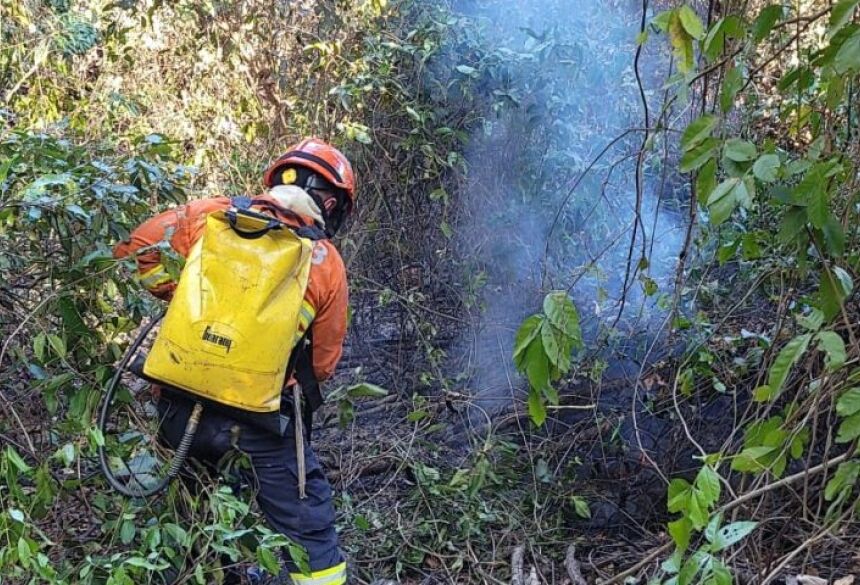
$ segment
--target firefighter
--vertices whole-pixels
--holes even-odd
[[[314,242],[308,284],[299,315],[300,331],[309,330],[309,336],[289,384],[299,380],[306,396],[319,395],[319,383],[331,376],[341,355],[347,324],[348,293],[345,266],[338,251],[329,239],[335,235],[355,205],[355,178],[350,163],[340,151],[321,140],[312,138],[301,141],[272,163],[263,176],[267,192],[253,200],[266,202],[265,209],[293,227],[315,226],[327,235]],[[311,576],[302,574],[290,559],[285,559],[291,579],[295,584],[338,585],[346,582],[346,562],[338,546],[331,488],[307,438],[299,448],[294,430],[302,413],[290,412],[290,426],[281,435],[234,418],[222,410],[205,409],[191,452],[194,457],[213,463],[234,446],[247,455],[252,463],[260,508],[272,528],[307,549]],[[222,197],[197,200],[164,212],[146,221],[115,249],[116,258],[135,258],[137,269],[135,278],[155,296],[170,301],[176,285],[163,265],[158,244],[166,240],[174,252],[185,257],[202,234],[207,214],[230,207],[232,199]],[[178,393],[155,389],[162,418],[161,436],[175,447],[194,403]],[[303,451],[303,464],[297,459]]]

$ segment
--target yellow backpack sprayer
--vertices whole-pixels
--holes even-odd
[[[196,403],[166,474],[154,486],[144,486],[125,462],[124,466],[141,489],[132,489],[118,480],[110,467],[104,445],[99,448],[100,465],[111,486],[131,498],[157,494],[179,473],[189,452],[204,406],[229,410],[234,417],[282,433],[286,425],[280,414],[282,391],[295,366],[299,351],[293,351],[303,342],[307,331],[299,331],[300,315],[310,272],[313,241],[326,237],[317,227],[292,227],[273,216],[250,209],[253,205],[276,210],[271,203],[237,196],[229,209],[208,215],[202,236],[190,251],[167,312],[147,323],[124,355],[106,389],[100,412],[99,427],[105,435],[111,407],[123,373],[129,371],[151,382],[192,397]],[[293,398],[298,444],[301,449],[300,389],[295,385]],[[148,356],[139,351],[149,332],[164,319]],[[309,398],[314,409],[320,401],[318,396]]]

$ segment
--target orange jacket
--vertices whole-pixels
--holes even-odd
[[[169,239],[170,247],[184,258],[202,234],[206,215],[230,207],[230,198],[219,197],[193,201],[162,213],[148,220],[133,231],[128,240],[117,245],[114,250],[115,258],[126,258],[135,254],[137,265],[136,279],[154,295],[167,300],[171,298],[176,285],[164,268],[158,244]],[[331,376],[341,356],[347,325],[348,294],[345,267],[338,251],[329,240],[315,241],[309,280],[304,300],[315,314],[313,321],[313,367],[316,378],[321,381]],[[284,222],[292,225],[296,223],[291,217],[280,217]],[[265,194],[258,199],[272,199]]]

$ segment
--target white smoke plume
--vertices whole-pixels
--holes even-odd
[[[552,289],[568,289],[583,318],[587,339],[593,346],[615,324],[615,336],[647,333],[662,313],[657,300],[670,292],[686,228],[684,215],[678,210],[686,186],[672,184],[673,179],[661,165],[663,145],[658,139],[644,162],[642,194],[636,240],[631,243],[636,216],[636,156],[643,142],[644,110],[633,66],[642,14],[641,2],[629,0],[501,0],[474,2],[461,1],[454,8],[480,24],[484,67],[475,82],[477,91],[489,87],[498,102],[470,143],[466,156],[469,168],[469,183],[464,193],[469,218],[460,238],[486,283],[481,292],[482,311],[464,340],[472,376],[467,385],[477,408],[491,413],[510,404],[514,387],[521,387],[510,359],[515,331],[524,317],[539,310],[543,294]],[[647,44],[640,60],[640,72],[653,123],[662,98],[668,59],[657,42]],[[626,282],[627,286],[623,317],[616,323]],[[648,261],[632,276],[643,255]]]

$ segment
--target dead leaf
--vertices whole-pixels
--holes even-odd
[[[663,387],[667,386],[664,379],[656,371],[651,373],[642,379],[642,383],[646,391],[649,392],[656,386]]]

